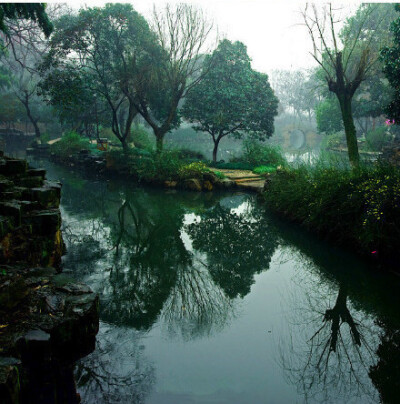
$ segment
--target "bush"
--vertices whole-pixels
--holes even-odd
[[[311,228],[317,232],[323,234],[341,244],[349,243],[354,245],[363,253],[370,254],[375,251],[385,258],[396,255],[400,244],[400,170],[390,166],[384,165],[379,163],[372,167],[356,170],[350,170],[333,167],[324,167],[318,164],[315,168],[304,166],[293,169],[285,169],[276,173],[265,195],[266,200],[271,208]]]
[[[202,162],[193,162],[193,163],[186,165],[183,166],[179,169],[178,174],[180,179],[197,178],[202,179],[204,174],[205,173],[209,173],[210,169]]]
[[[264,165],[269,166],[282,166],[286,165],[286,160],[283,155],[281,151],[278,147],[268,145],[264,145],[259,142],[252,140],[245,140],[243,143],[244,151],[243,155],[237,158],[231,160],[231,162],[241,162],[245,163],[249,165],[250,169],[254,169],[255,167]]]
[[[181,159],[188,160],[206,160],[205,156],[200,152],[191,150],[189,149],[180,149],[179,151],[179,155]]]
[[[136,125],[132,128],[131,133],[131,137],[134,144],[137,148],[140,148],[145,150],[151,152],[154,150],[154,136],[145,129],[143,125]]]
[[[387,127],[382,126],[377,128],[366,133],[366,138],[368,149],[372,151],[381,151],[384,145],[390,141],[391,137],[391,136],[387,128]]]
[[[252,170],[254,166],[250,164],[242,161],[238,161],[236,162],[216,162],[218,163],[211,162],[208,164],[210,167],[222,169],[229,169],[234,170],[232,169],[241,170]]]
[[[261,166],[254,168],[253,171],[256,174],[260,174],[260,175],[272,173],[276,171],[276,167],[270,166]]]
[[[68,158],[69,155],[77,153],[85,149],[89,150],[91,147],[90,143],[88,139],[83,137],[74,131],[66,132],[59,141],[51,145],[50,151],[55,154],[61,158]]]
[[[322,149],[334,149],[343,146],[347,147],[344,132],[340,131],[329,135],[325,135],[323,138],[322,143]]]

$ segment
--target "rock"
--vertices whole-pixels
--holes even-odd
[[[44,181],[46,174],[46,170],[42,168],[37,168],[39,169],[28,169],[27,171],[27,175],[30,176],[40,176]]]
[[[0,239],[2,239],[13,227],[10,218],[5,216],[0,216]]]
[[[17,181],[16,182],[17,185],[24,187],[30,188],[41,187],[43,184],[43,178],[40,176],[29,176],[27,177],[21,178]]]
[[[9,190],[13,188],[13,182],[10,181],[6,179],[0,179],[0,192],[4,192]]]
[[[61,215],[59,209],[54,209],[52,210],[38,210],[32,211],[28,214],[23,217],[22,220],[23,223],[31,226],[34,233],[42,235],[53,235],[57,232],[61,225]]]
[[[21,364],[21,362],[15,358],[9,357],[0,357],[0,394],[1,402],[5,404],[16,404],[20,403],[20,393],[21,385],[19,375],[19,369],[18,369]]]
[[[219,179],[213,172],[207,172],[203,174],[203,179],[204,181],[208,181],[212,184],[218,183]]]
[[[3,164],[0,164],[0,174],[6,175],[8,176],[12,176],[24,174],[27,170],[28,165],[26,161],[25,160],[13,159],[5,159],[4,161],[3,159]]]
[[[170,188],[175,188],[177,186],[178,182],[176,181],[165,181],[164,184],[165,187]]]
[[[11,201],[6,201],[0,202],[0,210],[4,216],[11,216],[14,220],[15,226],[19,226],[21,222],[21,207],[20,203],[16,200],[9,200]]]
[[[49,360],[51,356],[51,335],[48,333],[40,329],[32,329],[34,330],[29,330],[26,334],[19,338],[17,342],[18,351],[20,352],[22,363],[27,363],[37,361],[42,361]]]
[[[43,208],[58,208],[59,204],[59,188],[45,186],[40,188],[32,188],[32,199],[39,203]]]
[[[218,183],[214,184],[219,188],[228,189],[228,188],[232,188],[236,187],[236,185],[235,181],[231,180],[227,178],[222,178],[224,179],[219,179]]]
[[[203,182],[203,189],[208,191],[212,191],[213,187],[212,183],[209,181],[207,180]]]
[[[194,178],[192,179],[188,179],[183,182],[183,184],[182,184],[184,189],[196,191],[200,191],[203,189],[199,180]]]

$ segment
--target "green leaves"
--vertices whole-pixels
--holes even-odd
[[[274,117],[277,113],[278,101],[269,84],[267,75],[254,71],[251,67],[251,61],[247,53],[246,46],[240,42],[233,43],[228,40],[222,40],[213,54],[205,57],[204,64],[204,69],[209,69],[208,73],[200,83],[189,93],[182,111],[184,117],[195,125],[195,130],[208,132],[213,136],[214,142],[218,143],[221,138],[229,135],[241,137],[247,132],[258,138],[263,139],[272,135]]]

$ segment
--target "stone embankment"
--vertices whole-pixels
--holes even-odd
[[[58,403],[79,403],[79,397],[76,392],[73,376],[73,366],[76,360],[93,350],[98,327],[98,296],[86,286],[76,282],[61,273],[61,256],[65,252],[60,229],[61,219],[59,208],[61,189],[61,183],[45,180],[45,170],[29,168],[26,161],[0,156],[0,403],[31,403],[35,402]]]
[[[160,182],[156,181],[146,180],[138,177],[133,174],[127,174],[127,166],[120,167],[112,161],[102,156],[94,155],[87,150],[83,150],[76,154],[68,156],[68,159],[62,159],[54,154],[49,156],[50,160],[56,163],[76,168],[100,175],[114,175],[126,178],[127,176],[144,184],[172,189],[178,189],[194,191],[211,191],[221,189],[231,189],[237,187],[237,183],[232,179],[227,176],[226,178],[219,178],[214,172],[204,173],[202,178],[189,178],[178,181],[173,180]]]

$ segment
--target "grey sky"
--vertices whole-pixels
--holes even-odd
[[[153,6],[161,7],[167,3],[173,4],[185,2],[198,5],[213,19],[219,30],[220,35],[232,40],[240,40],[247,46],[249,54],[253,61],[253,68],[263,72],[269,72],[274,69],[289,69],[306,68],[315,66],[315,62],[310,55],[311,45],[306,29],[302,24],[302,19],[299,11],[305,6],[305,1],[292,0],[187,0],[137,0],[131,2],[136,10],[146,17],[150,17]],[[355,9],[359,1],[346,2],[343,13],[346,14]],[[86,5],[103,5],[106,1],[89,1],[85,2],[75,2],[75,7]]]

